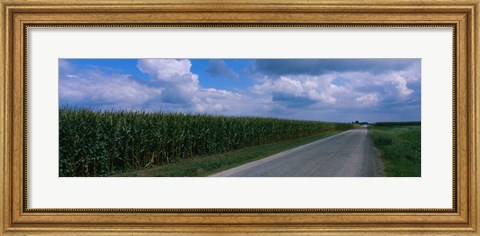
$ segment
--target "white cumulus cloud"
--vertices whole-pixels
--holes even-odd
[[[60,101],[64,104],[71,104],[82,103],[112,109],[132,109],[149,101],[162,94],[162,88],[154,88],[141,84],[134,80],[128,75],[109,75],[96,71],[89,71],[76,74],[69,74],[62,78],[59,84],[59,93]]]
[[[252,73],[250,84],[243,88],[225,87],[229,90],[201,86],[199,75],[192,72],[192,61],[185,59],[139,59],[136,64],[138,70],[148,76],[148,79],[135,78],[131,75],[119,73],[106,68],[94,67],[79,69],[68,60],[59,60],[60,78],[59,84],[61,104],[73,105],[77,104],[102,109],[140,109],[150,111],[202,113],[226,115],[271,116],[287,118],[328,120],[345,119],[354,111],[360,111],[366,114],[373,113],[403,104],[419,104],[420,96],[420,63],[412,63],[412,65],[394,70],[341,70],[333,71],[321,69],[311,70],[307,73],[290,73],[286,74],[274,73]],[[231,69],[217,61],[205,72],[219,76],[246,79],[231,75]],[[303,63],[296,63],[304,67]],[[247,84],[246,80],[240,83]],[[238,83],[232,79],[232,83]]]
[[[251,108],[251,101],[247,101],[248,97],[230,91],[211,88],[201,88],[199,84],[199,76],[191,72],[191,62],[187,59],[175,60],[177,59],[142,59],[138,61],[137,66],[140,71],[149,75],[152,79],[152,85],[162,88],[163,92],[160,100],[155,103],[153,107],[157,107],[157,109],[173,109],[177,111],[192,113],[208,113],[213,114],[236,115],[245,114],[247,108]],[[176,106],[170,104],[180,104]]]

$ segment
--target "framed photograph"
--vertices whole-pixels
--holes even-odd
[[[400,235],[479,235],[477,166],[479,34],[478,29],[480,1],[476,0],[407,2],[403,1],[257,1],[139,1],[134,3],[121,0],[104,1],[82,0],[68,2],[11,0],[1,2],[2,64],[0,101],[0,181],[0,235],[176,235],[180,234],[205,235],[279,235],[356,235],[361,234]]]

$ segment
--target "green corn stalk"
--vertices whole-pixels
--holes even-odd
[[[273,118],[247,117],[231,117],[202,114],[163,113],[150,113],[139,111],[94,111],[89,109],[64,107],[59,110],[59,154],[60,176],[106,176],[139,168],[166,164],[183,159],[226,152],[237,149],[313,135],[334,130],[346,130],[352,128],[353,124],[334,123],[314,121],[289,120]]]

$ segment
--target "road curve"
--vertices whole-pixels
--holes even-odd
[[[212,177],[225,177],[229,176],[234,177],[363,177],[384,176],[383,169],[383,165],[378,157],[378,153],[376,149],[373,145],[366,126],[360,127],[310,143],[278,154],[212,175]]]

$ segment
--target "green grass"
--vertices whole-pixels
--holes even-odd
[[[408,124],[395,124],[387,125],[383,124],[379,126],[377,125],[369,125],[368,127],[373,139],[374,144],[380,152],[381,157],[384,161],[386,176],[399,177],[421,177],[421,125],[414,125]]]
[[[156,177],[196,177],[207,176],[216,173],[253,161],[267,157],[314,141],[342,132],[343,131],[330,131],[324,133],[292,140],[282,141],[274,143],[245,148],[220,154],[201,157],[197,157],[183,160],[176,163],[160,166],[153,167],[148,169],[139,170],[123,173],[116,176],[130,176],[149,177],[147,176]]]
[[[61,108],[59,114],[59,172],[60,177],[71,176],[108,176],[124,172],[155,166],[169,165],[188,159],[204,157],[260,145],[268,144],[336,131],[351,129],[353,124],[310,121],[289,120],[272,118],[248,117],[230,117],[198,114],[200,115],[173,113],[149,113],[141,111],[96,111],[84,109]]]

